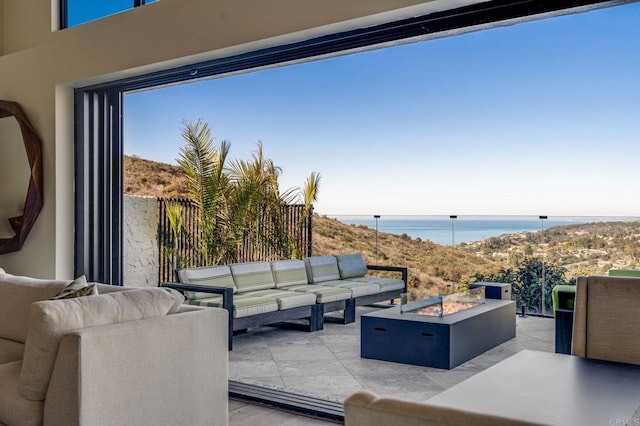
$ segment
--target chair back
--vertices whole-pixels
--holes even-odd
[[[572,342],[572,354],[577,356],[640,365],[640,278],[601,276],[580,276],[577,281]]]

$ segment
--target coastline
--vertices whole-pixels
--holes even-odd
[[[536,216],[464,216],[460,215],[453,219],[447,216],[426,216],[398,215],[380,216],[377,221],[373,216],[355,215],[325,215],[348,225],[365,226],[372,229],[376,229],[376,225],[379,232],[389,233],[397,235],[406,235],[412,238],[418,238],[440,244],[447,245],[476,242],[507,234],[516,234],[526,232],[537,232],[558,226],[577,225],[601,222],[619,222],[640,221],[640,217],[617,216],[550,216],[543,220]]]

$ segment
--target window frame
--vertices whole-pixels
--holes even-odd
[[[471,31],[542,18],[635,2],[630,0],[495,0],[465,7],[330,35],[228,57],[170,69],[93,86],[75,89],[75,237],[74,276],[86,275],[88,280],[118,285],[123,285],[122,185],[123,175],[123,97],[127,92],[180,83],[273,65],[353,52],[364,49],[449,36]],[[142,5],[146,0],[135,0]]]
[[[69,22],[68,18],[69,14],[69,7],[68,0],[59,0],[59,14],[60,12],[59,21],[60,28],[61,30],[69,28]],[[148,4],[158,0],[131,0],[132,4],[131,8],[124,9],[118,13],[122,12],[138,7]],[[112,15],[110,14],[95,19],[95,20],[104,18],[104,17]],[[84,24],[82,23],[77,25]]]

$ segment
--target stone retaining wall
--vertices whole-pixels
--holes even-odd
[[[158,216],[157,198],[150,197],[123,195],[123,252],[124,286],[131,287],[156,287],[159,282],[159,250],[157,240]]]

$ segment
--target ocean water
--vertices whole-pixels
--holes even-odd
[[[555,226],[589,223],[607,221],[617,221],[640,220],[636,217],[592,217],[586,216],[564,217],[552,217],[542,220],[537,216],[459,216],[453,220],[446,216],[382,216],[377,220],[378,231],[400,235],[406,234],[413,238],[419,238],[444,245],[458,244],[463,242],[480,241],[485,239],[502,235],[523,232],[535,232]],[[330,216],[346,224],[363,225],[376,230],[376,220],[371,216],[360,216],[337,215]]]

